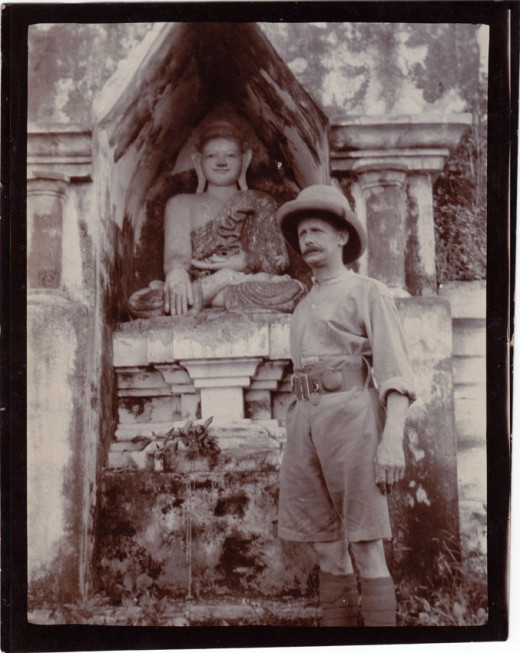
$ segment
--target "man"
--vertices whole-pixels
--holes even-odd
[[[359,275],[344,267],[362,256],[366,240],[364,229],[341,192],[332,186],[314,185],[303,190],[296,199],[281,206],[276,215],[286,240],[300,253],[313,272],[314,284],[308,295],[296,306],[291,325],[291,354],[294,366],[293,389],[295,399],[288,408],[287,439],[280,479],[279,536],[285,539],[311,542],[317,554],[320,570],[320,598],[324,626],[356,626],[358,617],[358,591],[348,547],[349,542],[361,580],[361,614],[365,626],[396,626],[395,589],[385,561],[383,539],[391,537],[386,496],[403,476],[405,463],[402,442],[408,405],[414,399],[413,382],[402,330],[393,300],[388,290],[382,283]]]

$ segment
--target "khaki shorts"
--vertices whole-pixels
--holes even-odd
[[[346,538],[350,541],[364,541],[392,537],[386,498],[375,485],[374,457],[384,423],[384,410],[380,405],[377,391],[372,388],[355,387],[351,390],[322,395],[316,407],[309,401],[295,401],[289,406],[287,418],[287,441],[281,466],[278,535],[284,539],[309,542],[332,541]]]

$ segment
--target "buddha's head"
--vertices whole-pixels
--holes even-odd
[[[214,120],[203,126],[199,131],[197,143],[197,152],[193,155],[193,159],[199,179],[197,192],[203,192],[207,185],[222,187],[229,187],[234,186],[242,190],[247,188],[245,177],[252,155],[247,143],[238,127],[227,120]]]

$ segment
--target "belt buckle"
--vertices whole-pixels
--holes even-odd
[[[293,374],[292,381],[292,391],[298,401],[301,401],[303,398],[302,388],[300,380],[300,378],[294,375]]]
[[[319,392],[320,388],[319,382],[314,378],[306,374],[303,374],[298,376],[294,375],[292,379],[292,391],[298,401],[304,400],[305,401],[309,401],[313,405],[318,405],[320,398]]]

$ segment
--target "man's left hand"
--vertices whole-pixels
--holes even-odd
[[[376,483],[383,494],[389,494],[395,486],[404,476],[405,464],[404,453],[402,443],[402,431],[398,433],[392,425],[388,424],[384,428],[382,439],[377,449],[375,459],[375,463]]]
[[[383,494],[389,494],[397,483],[404,476],[405,462],[403,443],[405,422],[409,404],[408,396],[392,391],[387,395],[386,402],[387,411],[385,425],[381,440],[376,451],[376,455],[374,460],[375,466],[376,483]]]

